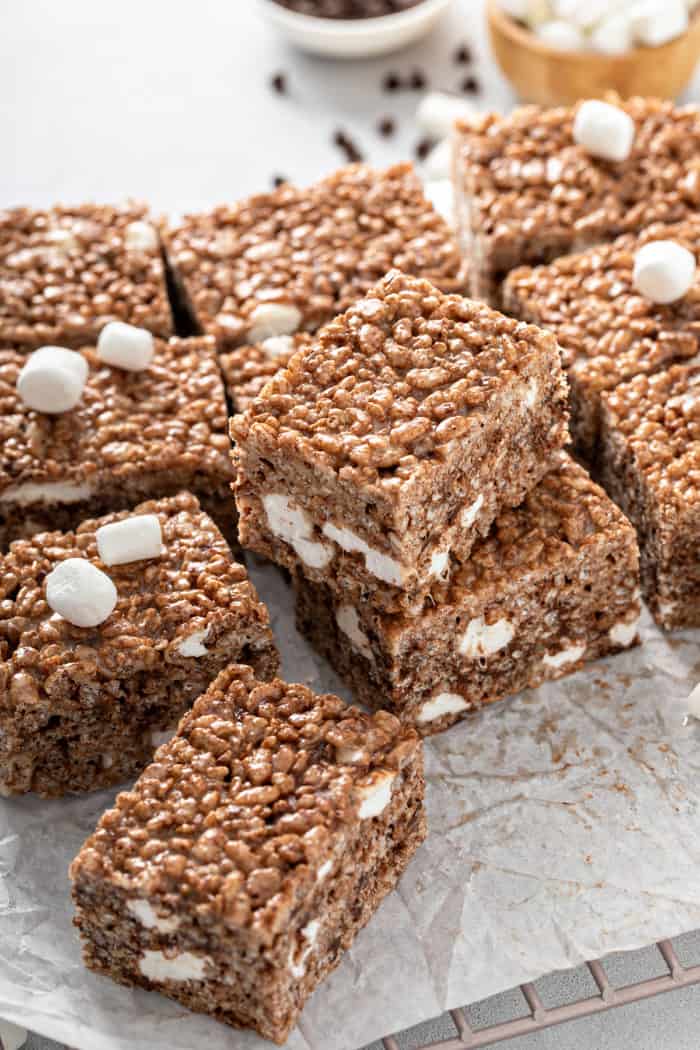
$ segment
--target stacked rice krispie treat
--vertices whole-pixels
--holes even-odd
[[[567,391],[556,340],[548,332],[506,317],[477,302],[441,292],[428,282],[393,271],[356,304],[320,331],[231,423],[241,542],[290,570],[295,582],[299,626],[342,673],[365,703],[390,710],[425,733],[436,732],[482,704],[578,668],[583,661],[634,643],[639,613],[637,548],[633,530],[600,489],[561,450],[567,440]]]

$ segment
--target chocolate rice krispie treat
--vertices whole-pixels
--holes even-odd
[[[235,536],[235,509],[229,487],[233,473],[230,462],[226,399],[212,338],[155,340],[151,365],[137,372],[106,364],[93,345],[79,351],[87,364],[85,386],[74,408],[57,414],[29,408],[20,394],[17,383],[28,356],[15,350],[0,349],[0,550],[16,538],[45,529],[73,529],[82,519],[133,506],[142,500],[189,490],[197,494],[230,540]]]
[[[393,267],[428,278],[445,290],[464,290],[466,278],[454,234],[423,194],[422,186],[410,164],[398,164],[381,172],[361,164],[343,168],[310,188],[299,189],[287,183],[272,192],[202,214],[186,216],[180,225],[165,231],[167,255],[177,289],[196,329],[215,335],[221,350],[260,342],[272,336],[292,334],[299,330],[313,331],[352,304]]]
[[[370,717],[331,695],[314,695],[308,688],[278,681],[263,686],[247,668],[231,667],[222,672],[181,723],[176,737],[161,748],[131,792],[120,794],[70,868],[86,965],[122,983],[157,990],[190,1008],[237,1027],[247,1027],[283,1044],[313,989],[335,967],[387,893],[393,889],[426,832],[422,748],[417,735],[385,711]]]
[[[635,255],[643,245],[663,239],[684,246],[700,259],[700,219],[696,217],[674,225],[653,224],[642,235],[624,235],[611,243],[576,255],[565,256],[545,266],[514,270],[503,284],[503,308],[511,315],[552,330],[561,348],[570,386],[572,415],[571,428],[576,451],[590,461],[595,459],[602,393],[639,374],[654,372],[667,365],[694,356],[700,349],[700,279],[696,278],[690,290],[679,300],[666,304],[656,303],[640,294],[633,281]]]
[[[653,375],[640,375],[603,396],[600,448],[600,475],[605,488],[637,528],[641,557],[641,570],[643,595],[656,621],[665,628],[700,626],[700,439],[700,363],[674,365]]]
[[[416,616],[384,614],[364,602],[342,601],[329,587],[295,576],[298,627],[354,690],[357,699],[373,708],[385,707],[425,735],[440,731],[484,705],[578,670],[584,663],[635,644],[640,611],[638,551],[633,528],[614,504],[577,463],[562,453],[559,465],[528,494],[520,507],[500,513],[487,538],[476,543],[468,560],[455,568],[449,583],[433,588],[433,600]]]
[[[95,341],[105,323],[117,320],[143,327],[164,338],[174,332],[158,233],[146,206],[132,202],[123,206],[85,204],[72,207],[59,206],[46,210],[19,208],[0,210],[0,345],[32,349],[49,343],[74,348]]]
[[[267,611],[212,520],[201,511],[195,496],[185,493],[168,499],[146,502],[132,511],[84,522],[74,533],[51,532],[14,543],[7,554],[0,556],[0,796],[34,792],[47,798],[119,784],[141,772],[162,740],[172,735],[182,714],[230,662],[249,663],[260,678],[270,679],[279,668]],[[114,523],[127,524],[127,544],[134,544],[134,530],[156,527],[161,543],[142,552],[151,556],[114,564]],[[74,589],[52,586],[58,566],[69,572],[78,558],[90,566],[89,586],[80,600]],[[111,581],[113,611],[98,623],[110,607],[95,615],[100,589]],[[87,620],[94,626],[76,626]]]
[[[238,412],[244,411],[260,393],[267,382],[283,368],[287,366],[292,357],[298,350],[310,345],[312,337],[307,333],[298,333],[292,336],[273,336],[254,346],[246,345],[220,355],[219,360],[229,401],[233,409]]]
[[[618,161],[599,158],[574,140],[574,121],[582,102],[571,108],[545,109],[529,105],[506,116],[494,114],[457,125],[455,179],[459,234],[463,253],[470,258],[470,294],[498,304],[500,284],[509,271],[523,264],[539,264],[631,232],[641,232],[653,222],[676,223],[696,213],[700,204],[700,110],[695,106],[676,107],[672,103],[655,99],[634,98],[614,103],[633,120],[633,139],[628,158]]]
[[[567,439],[566,385],[554,336],[501,315],[479,303],[440,292],[428,282],[393,271],[345,314],[323,328],[306,350],[295,355],[245,412],[230,421],[237,475],[235,484],[241,543],[314,581],[387,609],[417,607],[437,581],[450,576],[454,558],[466,558],[475,540],[487,532],[496,514],[506,506],[517,505],[550,467]]]

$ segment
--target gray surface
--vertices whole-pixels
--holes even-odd
[[[377,164],[408,155],[418,135],[410,120],[416,96],[383,97],[377,87],[384,69],[426,68],[434,86],[453,88],[460,72],[449,65],[448,56],[457,41],[477,39],[478,71],[490,105],[505,107],[513,98],[491,62],[479,28],[480,0],[458,0],[456,13],[424,44],[396,58],[333,67],[292,53],[256,23],[251,0],[228,0],[232,60],[226,74],[208,64],[207,25],[220,0],[201,0],[196,6],[127,0],[115,5],[58,4],[53,0],[23,0],[0,10],[0,139],[4,146],[0,178],[0,204],[143,196],[162,209],[193,208],[265,188],[273,171],[302,182],[311,180],[340,162],[330,140],[335,127],[363,125],[360,144]],[[700,1027],[700,985],[499,1045],[517,1050],[697,1050]],[[646,952],[612,957],[606,965],[612,981],[620,985],[665,972],[655,948]],[[537,985],[546,1006],[572,1001],[593,991],[587,971],[576,970],[542,979]],[[526,1013],[520,991],[507,992],[470,1007],[469,1016],[475,1028]],[[450,1018],[423,1023],[398,1040],[404,1050],[456,1034]],[[293,101],[283,105],[266,89],[266,77],[280,67],[292,74]],[[385,143],[368,132],[368,122],[383,112],[399,117],[398,138]],[[700,962],[700,933],[676,940],[679,957],[687,965]],[[231,123],[207,119],[224,97],[231,108]],[[58,1044],[32,1036],[26,1050],[58,1050]],[[166,105],[163,84],[171,85],[172,96]]]

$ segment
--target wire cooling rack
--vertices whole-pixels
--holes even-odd
[[[456,1050],[475,1050],[518,1036],[523,1037],[566,1022],[595,1015],[619,1006],[635,1003],[667,992],[700,984],[700,937],[695,935],[693,951],[677,950],[684,938],[675,941],[663,940],[643,952],[622,953],[605,960],[596,960],[586,963],[584,974],[572,970],[558,975],[560,985],[566,982],[567,975],[578,975],[574,985],[580,991],[582,986],[592,992],[559,1005],[546,1005],[547,998],[538,987],[542,982],[524,984],[506,994],[506,1012],[520,1014],[507,1019],[479,1025],[479,1009],[468,1007],[453,1010],[430,1024],[384,1038],[365,1050]],[[610,972],[635,975],[638,979],[618,984]],[[420,1039],[420,1028],[433,1030]],[[524,1014],[519,1013],[519,1003],[524,1007]]]

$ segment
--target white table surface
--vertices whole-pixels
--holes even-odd
[[[344,162],[331,137],[339,127],[350,133],[369,161],[379,165],[410,157],[420,134],[412,119],[419,93],[384,94],[380,86],[384,72],[422,70],[433,88],[455,90],[465,75],[473,71],[484,87],[478,102],[499,110],[513,105],[513,96],[491,60],[483,31],[482,0],[455,0],[453,11],[425,41],[395,56],[351,63],[328,62],[291,51],[258,16],[255,0],[201,0],[187,4],[172,0],[123,0],[117,5],[85,0],[6,0],[0,6],[0,205],[143,199],[169,214],[195,209],[267,189],[276,173],[304,185]],[[700,1027],[700,986],[505,1044],[511,1050],[604,1050],[697,1050]],[[375,131],[378,118],[392,115],[399,125],[395,137],[383,140]],[[472,68],[453,64],[454,48],[468,42],[476,57]],[[290,92],[283,98],[270,91],[269,78],[279,70],[286,73]],[[634,959],[619,961],[621,979],[633,979]],[[56,1050],[56,1044],[32,1036],[30,1050]],[[497,1017],[504,1004],[491,1000],[482,1016]],[[687,97],[700,99],[700,80],[696,77]],[[403,1045],[418,1045],[417,1035]],[[420,1036],[431,1038],[430,1025]]]

